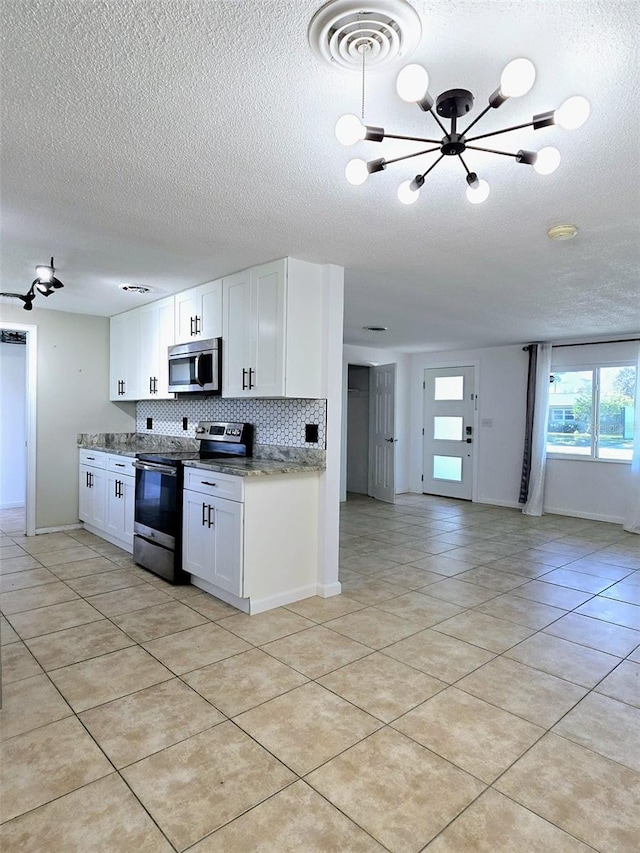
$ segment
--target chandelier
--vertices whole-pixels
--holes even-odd
[[[390,165],[416,157],[439,152],[437,159],[423,172],[400,184],[397,194],[400,201],[407,205],[416,202],[428,174],[446,157],[457,157],[466,173],[467,197],[470,202],[478,204],[486,200],[490,191],[489,184],[468,167],[463,154],[468,151],[478,151],[512,158],[517,163],[532,166],[539,174],[548,175],[555,171],[560,163],[560,153],[555,147],[546,146],[536,152],[522,149],[512,153],[475,144],[485,139],[529,127],[536,130],[552,125],[557,125],[565,129],[579,128],[587,120],[590,110],[589,102],[582,96],[569,97],[558,109],[533,115],[532,121],[477,135],[469,135],[471,130],[490,110],[498,108],[509,99],[525,95],[533,85],[536,74],[534,64],[526,58],[517,58],[508,63],[502,73],[499,87],[490,95],[487,106],[462,130],[458,124],[473,110],[474,95],[466,89],[452,89],[444,92],[434,99],[428,91],[429,78],[426,69],[418,64],[407,65],[398,73],[395,90],[403,101],[416,103],[423,112],[430,114],[443,136],[436,138],[389,133],[384,128],[364,124],[355,114],[344,115],[337,122],[335,128],[336,137],[343,145],[350,146],[362,141],[381,142],[386,138],[421,143],[420,150],[390,159],[380,158],[368,161],[358,158],[350,160],[345,169],[346,178],[353,185],[363,184],[370,174],[386,170]],[[450,122],[448,129],[442,121]],[[424,144],[434,147],[424,148]]]

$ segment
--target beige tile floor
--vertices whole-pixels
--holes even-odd
[[[0,512],[3,702],[0,720],[2,779],[0,846],[13,853],[77,853],[191,850],[200,853],[334,853],[368,851],[451,853],[636,853],[640,838],[640,539],[613,525],[554,516],[527,518],[517,511],[419,495],[403,495],[393,507],[354,495],[342,509],[341,568],[343,595],[327,600],[313,598],[250,618],[191,587],[173,587],[134,565],[127,554],[82,530],[24,538],[24,520],[17,511]]]

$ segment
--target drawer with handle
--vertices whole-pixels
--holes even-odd
[[[190,490],[203,493],[213,497],[218,497],[240,502],[243,502],[243,485],[242,478],[203,469],[197,469],[185,467],[184,478],[184,488]]]
[[[107,453],[81,448],[79,454],[79,460],[81,465],[84,465],[103,469],[107,467]]]
[[[107,469],[122,475],[129,476],[135,476],[135,470],[134,466],[135,458],[131,457],[116,455],[109,455],[107,459]]]

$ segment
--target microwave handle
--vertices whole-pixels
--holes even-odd
[[[200,368],[201,354],[197,354],[195,360],[195,375],[197,383],[202,387],[204,384],[201,378],[200,373]]]

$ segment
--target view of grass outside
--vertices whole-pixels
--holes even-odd
[[[549,397],[547,453],[615,460],[632,460],[634,417],[634,402],[636,382],[636,369],[632,366],[603,367],[586,370],[554,373]]]

